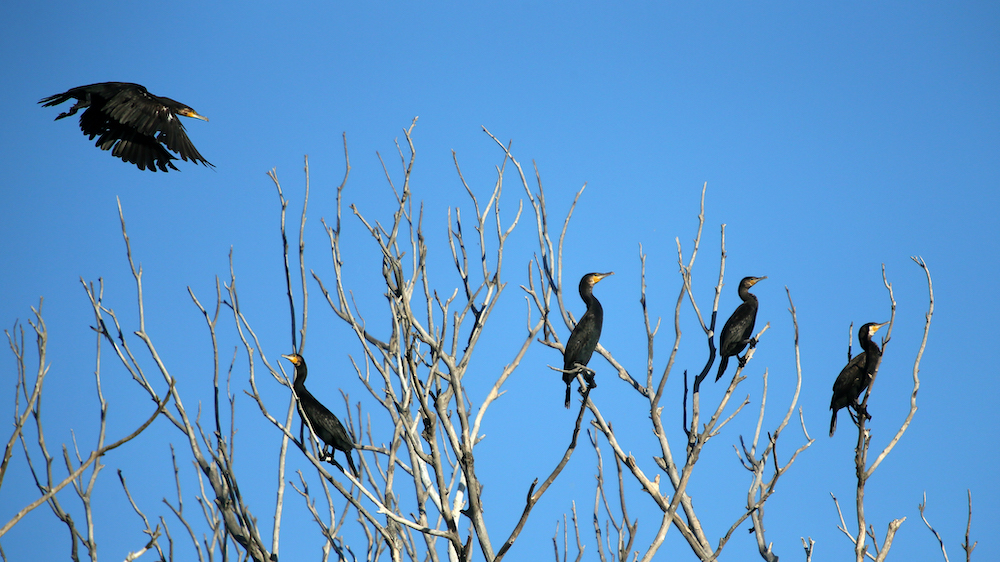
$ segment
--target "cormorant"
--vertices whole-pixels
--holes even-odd
[[[868,387],[881,359],[881,351],[878,346],[871,338],[885,323],[867,323],[860,328],[858,336],[863,351],[854,356],[839,374],[833,386],[833,395],[831,401],[832,416],[829,435],[833,436],[836,429],[838,411],[842,408],[852,406],[857,410],[859,406],[858,398]]]
[[[753,347],[757,344],[752,338],[758,306],[758,300],[755,295],[749,293],[749,288],[766,277],[751,277],[742,278],[738,288],[738,294],[743,301],[726,322],[721,333],[719,342],[720,365],[716,379],[717,382],[723,375],[728,364],[729,357],[736,355],[742,367],[746,358],[740,358],[738,354],[745,349],[748,343]]]
[[[564,353],[564,371],[570,371],[578,367],[586,367],[598,343],[601,334],[603,321],[603,309],[600,303],[593,295],[593,286],[606,277],[613,275],[613,271],[606,273],[588,273],[581,278],[579,285],[579,292],[582,299],[587,305],[586,311],[574,328],[566,345]],[[565,407],[569,409],[571,400],[571,383],[575,378],[575,374],[563,372],[563,380],[567,386],[565,398]],[[591,388],[596,386],[592,372],[584,376]]]
[[[355,477],[360,477],[352,460],[351,452],[355,447],[352,441],[338,418],[309,392],[304,385],[307,374],[307,367],[303,357],[299,354],[281,355],[290,361],[295,367],[295,376],[293,385],[300,407],[300,412],[308,421],[315,433],[324,443],[320,456],[320,460],[333,460],[335,450],[340,450],[344,452],[351,470]],[[332,451],[327,452],[327,446],[333,447]]]
[[[203,158],[187,136],[178,115],[209,121],[189,107],[172,99],[151,94],[143,86],[131,83],[106,82],[77,87],[60,94],[47,97],[39,101],[45,107],[61,104],[74,97],[77,101],[68,111],[57,116],[56,120],[73,115],[80,109],[87,108],[80,116],[80,129],[92,140],[97,137],[96,147],[112,151],[112,155],[137,166],[141,170],[160,171],[177,170],[171,161],[176,159],[167,149],[179,154],[182,159],[215,167]]]

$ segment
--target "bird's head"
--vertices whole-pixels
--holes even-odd
[[[282,355],[282,357],[290,361],[295,367],[299,367],[300,365],[304,364],[304,360],[302,356],[298,354],[290,354],[288,355]]]
[[[614,272],[608,272],[606,273],[589,273],[584,276],[584,281],[592,287],[605,278],[609,276],[614,275]]]
[[[581,279],[578,288],[581,297],[586,301],[592,297],[592,292],[594,285],[609,276],[614,274],[613,272],[601,273],[592,272],[584,275]]]
[[[767,276],[757,277],[750,276],[742,279],[740,284],[748,289],[757,283],[762,280],[767,279]]]
[[[183,116],[193,118],[199,119],[208,122],[209,120],[208,118],[201,115],[196,112],[191,108],[186,106],[182,106],[176,113]]]
[[[296,353],[286,355],[282,355],[282,357],[290,361],[295,367],[295,375],[293,383],[296,386],[304,384],[307,374],[307,368],[303,357]]]
[[[883,323],[871,323],[865,324],[862,328],[861,332],[867,334],[868,339],[871,339],[880,328],[888,324],[888,321]]]

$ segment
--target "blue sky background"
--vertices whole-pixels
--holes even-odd
[[[646,365],[639,290],[639,244],[646,253],[650,315],[664,317],[656,358],[659,373],[671,347],[673,307],[679,287],[675,238],[690,252],[702,183],[708,182],[705,235],[694,276],[701,309],[709,309],[718,270],[719,225],[725,222],[728,257],[720,324],[737,305],[736,284],[744,275],[761,275],[759,325],[771,322],[737,395],[758,399],[763,369],[770,373],[768,423],[772,428],[785,412],[795,375],[786,286],[798,307],[803,375],[802,408],[814,444],[783,478],[766,512],[767,536],[784,560],[802,557],[800,536],[816,539],[816,562],[851,556],[829,494],[850,514],[854,489],[852,430],[844,414],[836,438],[828,438],[830,386],[845,361],[848,326],[890,317],[881,264],[896,289],[897,321],[872,400],[874,449],[881,450],[905,416],[928,297],[923,273],[908,257],[923,255],[934,277],[936,305],[913,425],[867,486],[867,514],[881,540],[890,519],[907,517],[891,549],[898,560],[940,560],[936,541],[920,520],[917,505],[927,491],[930,517],[956,559],[966,522],[966,488],[973,491],[975,560],[1000,558],[994,535],[1000,524],[996,346],[997,213],[1000,208],[1000,9],[992,3],[679,4],[508,3],[501,6],[368,4],[267,5],[115,2],[97,5],[12,3],[0,8],[3,23],[0,149],[4,163],[0,321],[8,330],[44,297],[51,365],[43,403],[51,451],[74,437],[88,450],[97,424],[92,314],[79,280],[105,279],[105,300],[128,322],[135,322],[134,290],[118,225],[116,197],[121,198],[136,259],[143,264],[148,330],[177,377],[189,409],[210,403],[211,349],[203,319],[186,294],[188,286],[207,304],[232,252],[244,306],[271,360],[290,350],[275,189],[264,173],[275,167],[297,216],[303,188],[302,155],[310,156],[311,192],[306,265],[331,282],[334,274],[319,217],[331,218],[344,166],[341,133],[346,132],[353,166],[345,197],[370,218],[388,220],[390,193],[375,151],[400,179],[394,141],[417,115],[414,195],[422,202],[441,293],[457,285],[444,242],[448,206],[471,207],[451,163],[453,149],[477,195],[488,194],[503,155],[481,127],[507,141],[522,164],[538,163],[553,217],[560,224],[576,190],[587,183],[567,238],[564,274],[569,288],[586,271],[616,271],[596,292],[606,308],[604,344],[635,374]],[[545,365],[559,363],[557,352],[537,344],[488,415],[477,459],[493,543],[502,543],[520,514],[530,481],[547,476],[568,441],[573,419],[562,407],[562,382]],[[215,170],[179,162],[180,173],[145,173],[93,148],[71,119],[51,122],[66,107],[41,109],[39,98],[100,81],[133,81],[192,106],[212,122],[185,121],[190,137]],[[167,442],[177,443],[189,510],[195,511],[192,469],[178,432],[161,419],[142,438],[108,455],[94,495],[100,555],[115,560],[146,543],[114,474],[121,468],[148,515],[168,513],[160,498],[174,497]],[[739,516],[748,480],[730,446],[754,431],[755,405],[710,443],[689,490],[713,541]],[[594,453],[582,445],[565,473],[538,505],[511,555],[517,560],[551,556],[553,530],[575,499],[590,560],[596,558],[592,529]],[[313,281],[307,354],[312,392],[341,412],[338,387],[376,413],[349,366],[359,346],[320,299]],[[531,221],[523,218],[506,263],[507,291],[478,357],[469,390],[483,397],[523,335],[525,265],[535,249]],[[242,488],[269,535],[278,436],[239,389],[237,401]],[[601,385],[592,396],[647,473],[655,473],[648,422],[638,396],[595,358]],[[64,526],[43,506],[2,539],[9,560],[64,558],[69,545]],[[361,304],[380,322],[379,262],[357,221],[345,214],[345,267]],[[112,440],[149,414],[148,401],[106,353],[103,376]],[[681,373],[702,365],[704,342],[688,306],[682,316],[684,339],[665,403],[679,447]],[[296,496],[288,495],[281,557],[313,559],[323,541]],[[18,450],[0,494],[3,521],[37,495]],[[641,546],[649,543],[660,517],[629,479]],[[748,560],[757,557],[751,534],[737,531],[721,559]],[[1,406],[11,408],[16,370],[10,353],[2,364]],[[509,177],[502,210],[509,221],[524,191]],[[778,449],[784,459],[804,440],[792,425]],[[263,388],[279,410],[287,404],[287,390],[269,381]],[[661,552],[689,552],[674,528]],[[227,358],[238,341],[227,327],[219,351]],[[236,363],[234,389],[245,385],[245,363]],[[723,388],[708,384],[704,400],[717,399]],[[308,468],[293,450],[289,469]],[[568,301],[578,316],[584,307],[573,294]],[[78,507],[67,489],[63,502]]]

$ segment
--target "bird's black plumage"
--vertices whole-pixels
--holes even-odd
[[[357,477],[359,474],[354,465],[351,452],[355,447],[351,439],[339,419],[307,390],[304,383],[307,376],[307,365],[300,354],[281,355],[290,361],[295,367],[295,376],[293,385],[300,407],[300,412],[309,422],[316,435],[325,443],[321,456],[321,460],[333,460],[334,450],[340,450],[344,452],[352,473]],[[327,446],[332,447],[327,456]]]
[[[839,409],[852,406],[857,410],[859,405],[858,398],[868,387],[881,359],[881,351],[877,343],[873,342],[871,338],[885,324],[867,323],[860,328],[858,335],[859,341],[863,351],[854,356],[842,370],[834,382],[831,403],[832,416],[829,435],[833,436],[836,430],[837,416]]]
[[[737,356],[742,365],[744,360],[738,357],[739,353],[743,351],[751,341],[758,308],[758,300],[755,295],[749,293],[749,288],[761,280],[768,278],[764,277],[746,277],[741,280],[738,289],[738,294],[743,301],[737,308],[726,322],[720,335],[719,344],[720,365],[716,379],[717,382],[723,375],[728,364],[729,357]]]
[[[564,351],[564,371],[570,371],[578,367],[586,367],[599,341],[602,329],[603,319],[603,309],[600,303],[593,294],[593,286],[606,277],[613,275],[613,271],[606,273],[588,273],[581,278],[579,285],[580,296],[587,305],[587,310],[573,329]],[[575,378],[575,374],[563,372],[563,379],[566,384],[565,407],[569,409],[571,400],[571,383]],[[592,376],[587,378],[589,384],[595,387]]]
[[[160,171],[177,170],[171,161],[176,159],[169,151],[177,153],[181,159],[212,166],[197,150],[188,137],[179,115],[209,121],[189,107],[172,99],[151,94],[143,86],[131,83],[105,82],[78,87],[40,100],[44,107],[55,106],[72,99],[77,100],[70,110],[57,116],[55,120],[74,115],[79,109],[85,109],[80,118],[80,129],[92,140],[97,137],[96,146],[104,150],[112,150],[112,155],[137,166],[141,170]]]

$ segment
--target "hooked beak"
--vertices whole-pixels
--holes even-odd
[[[599,282],[605,278],[609,276],[614,275],[614,272],[607,272],[609,273],[596,274],[594,278],[594,284],[598,283]]]
[[[199,119],[208,122],[209,120],[208,118],[201,115],[190,109],[185,109],[179,113],[184,116]]]

